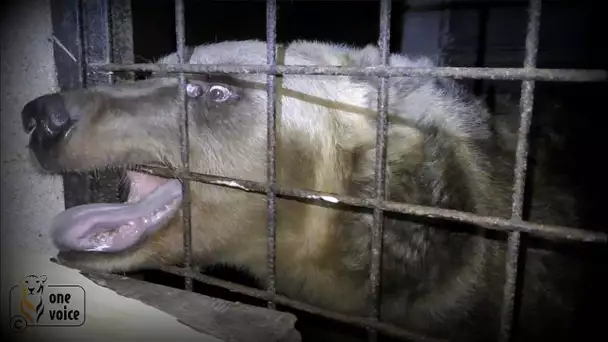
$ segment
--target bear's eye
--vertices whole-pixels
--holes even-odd
[[[193,83],[188,83],[186,86],[186,92],[187,96],[193,98],[197,98],[201,96],[204,92],[202,85]]]
[[[208,96],[211,101],[218,103],[222,103],[228,101],[231,97],[232,99],[232,92],[226,87],[222,85],[212,85],[208,91]]]

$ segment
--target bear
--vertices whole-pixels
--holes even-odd
[[[157,71],[146,79],[43,95],[27,104],[22,111],[24,130],[31,135],[29,147],[36,163],[48,174],[112,169],[124,171],[128,196],[124,203],[95,203],[72,207],[57,215],[49,228],[63,264],[101,272],[126,272],[179,264],[184,260],[182,204],[184,196],[181,180],[138,172],[140,165],[152,165],[177,170],[181,169],[179,84],[177,74]],[[486,106],[453,79],[425,76],[388,78],[386,161],[386,199],[394,202],[436,207],[504,218],[510,218],[516,141],[503,132],[517,132],[517,127],[504,128],[505,120],[496,120]],[[444,220],[384,212],[380,320],[411,331],[453,341],[490,341],[498,338],[505,277],[506,233]],[[376,123],[380,79],[372,76],[277,75],[276,118],[276,186],[365,198],[375,197]],[[325,309],[356,316],[368,316],[373,210],[343,205],[338,201],[304,201],[278,197],[276,204],[276,293]],[[190,171],[266,183],[267,111],[266,74],[186,73]],[[265,194],[189,181],[193,263],[198,266],[222,264],[244,268],[263,283],[267,280],[267,200]],[[578,264],[541,243],[526,251],[519,337],[526,341],[548,338],[566,340],[574,305],[568,294],[577,277]],[[381,64],[381,52],[375,44],[362,47],[318,41],[295,41],[277,46],[279,65],[369,67]],[[533,192],[528,221],[576,227],[572,197],[540,164],[535,169]],[[265,41],[250,40],[217,42],[188,48],[188,64],[265,65],[267,53]],[[388,60],[391,67],[434,67],[432,60],[393,53]],[[156,61],[160,64],[177,63],[175,52]]]

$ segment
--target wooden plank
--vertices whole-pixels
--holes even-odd
[[[301,336],[295,328],[296,317],[292,314],[223,300],[195,293],[112,274],[104,274],[85,272],[81,272],[81,274],[100,286],[110,289],[122,296],[138,300],[173,316],[181,323],[201,332],[225,341],[274,342],[301,342]]]

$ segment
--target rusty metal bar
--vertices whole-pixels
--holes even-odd
[[[386,143],[388,131],[388,96],[389,78],[384,76],[380,80],[380,86],[378,90],[378,110],[376,128],[376,152],[374,181],[375,187],[375,200],[379,203],[385,200],[386,166]],[[373,223],[371,237],[370,284],[369,294],[370,298],[370,317],[377,320],[380,318],[381,304],[381,290],[383,237],[384,219],[384,214],[382,209],[377,205],[373,210]],[[382,0],[380,3],[380,31],[378,44],[381,56],[381,65],[385,66],[389,65],[390,50],[390,26],[391,4],[390,0]],[[377,341],[378,337],[377,331],[372,329],[368,329],[368,341]]]
[[[116,63],[134,63],[135,59],[134,55],[132,9],[131,0],[111,0],[110,3],[111,24],[112,60]],[[129,80],[133,80],[135,76],[131,74],[124,78]]]
[[[185,172],[190,171],[189,162],[189,143],[188,108],[186,92],[186,79],[184,73],[179,73],[179,93],[178,97],[180,105],[179,125],[182,166]],[[192,266],[192,241],[191,218],[190,195],[190,185],[188,179],[182,179],[182,190],[183,194],[182,211],[183,227],[184,267],[190,269]],[[184,0],[175,0],[176,39],[177,41],[177,59],[180,64],[186,63],[185,58],[185,25]],[[192,291],[192,278],[186,275],[185,280],[185,286],[186,290]]]
[[[112,26],[109,1],[105,0],[93,0],[81,3],[82,33],[83,42],[85,46],[84,61],[85,65],[91,63],[106,63],[115,62],[122,63],[123,61],[111,60],[111,55],[113,43],[113,38],[111,35]],[[116,202],[117,198],[115,189],[117,188],[119,175],[111,171],[107,170],[102,172],[96,171],[87,172],[88,186],[85,190],[88,203],[111,202]],[[83,86],[88,87],[105,84],[114,84],[114,78],[111,74],[95,72],[87,69],[83,81]],[[83,191],[82,187],[76,191]]]
[[[84,45],[84,64],[95,63],[126,63],[134,61],[125,59],[132,51],[132,46],[118,44],[122,37],[113,35],[119,23],[114,20],[114,13],[126,11],[125,4],[108,0],[91,0],[81,2],[82,38]],[[115,202],[119,201],[116,190],[120,183],[120,174],[113,170],[95,171],[87,172],[88,187],[75,189],[79,192],[85,191],[88,203]],[[83,79],[83,86],[88,87],[105,84],[114,84],[116,80],[114,75],[103,72],[95,72],[91,69],[84,69],[87,71]],[[127,29],[123,33],[125,38],[132,34],[125,25],[119,28]],[[67,192],[75,191],[68,188]],[[124,21],[120,24],[129,23]],[[54,41],[59,45],[59,41]]]
[[[267,220],[268,237],[267,246],[267,291],[270,293],[276,293],[276,267],[275,263],[276,259],[276,195],[275,191],[276,185],[276,75],[269,74],[267,77],[267,179],[268,183],[267,194],[267,211],[268,215]],[[267,0],[266,14],[267,28],[266,26],[267,42],[267,61],[269,68],[276,68],[277,63],[276,56],[276,0]],[[269,300],[268,307],[272,308],[276,307],[273,302]]]
[[[434,67],[424,68],[412,67],[374,66],[362,68],[356,67],[284,65],[276,66],[276,70],[264,65],[244,65],[194,64],[187,65],[173,64],[166,64],[160,65],[154,64],[143,63],[139,64],[90,64],[89,68],[111,72],[116,71],[182,72],[193,73],[261,74],[323,75],[337,76],[342,75],[360,76],[399,77],[407,76],[418,77],[446,77],[464,79],[517,80],[557,81],[580,82],[608,82],[608,71],[604,70],[566,69],[549,69],[535,68],[531,69],[517,68],[491,68],[469,67]]]
[[[91,39],[85,37],[91,32],[85,28],[84,17],[85,15],[81,1],[75,0],[51,0],[49,4],[51,12],[52,28],[53,51],[58,85],[62,91],[66,91],[86,87],[87,83],[87,73],[86,66],[90,59],[87,55],[90,50]],[[93,177],[86,173],[65,173],[63,177],[64,199],[65,209],[92,202],[92,195],[90,189],[93,189]]]
[[[404,339],[409,341],[432,342],[447,342],[446,340],[425,336],[407,331],[390,324],[379,322],[376,320],[365,317],[352,316],[316,307],[306,303],[294,300],[284,296],[226,281],[199,273],[195,273],[190,270],[174,266],[162,266],[160,270],[169,273],[179,276],[189,276],[203,283],[223,288],[233,292],[256,298],[263,300],[272,301],[276,303],[319,316],[364,328],[371,327],[388,335]]]
[[[528,135],[530,130],[533,109],[535,80],[523,80],[520,101],[520,125],[518,135],[518,142],[516,150],[516,161],[514,173],[514,179],[512,203],[512,221],[523,221],[523,212],[526,174],[529,145]],[[505,258],[505,271],[506,279],[503,292],[503,304],[501,310],[501,324],[499,338],[499,342],[509,342],[516,333],[518,314],[518,300],[516,296],[518,280],[518,269],[520,261],[521,247],[521,232],[515,231],[509,234],[507,250]],[[528,24],[525,45],[525,53],[524,68],[527,69],[536,67],[538,47],[541,10],[541,0],[530,0],[528,12]]]
[[[569,227],[539,224],[523,221],[515,221],[499,217],[485,216],[449,209],[403,203],[392,201],[385,201],[378,203],[373,199],[362,198],[316,191],[276,186],[276,192],[278,196],[297,200],[302,199],[324,202],[326,204],[339,204],[372,209],[377,206],[386,211],[421,217],[425,217],[437,219],[445,219],[458,222],[472,224],[499,231],[520,231],[548,239],[585,242],[590,243],[608,243],[608,234]],[[164,177],[175,177],[203,183],[210,184],[257,193],[266,193],[268,185],[266,183],[191,172],[178,173],[167,168],[152,166],[139,166],[136,171]]]

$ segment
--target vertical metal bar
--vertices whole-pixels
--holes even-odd
[[[131,0],[110,0],[111,26],[112,52],[111,50],[113,63],[128,64],[134,63],[133,34],[132,11]],[[133,73],[129,73],[125,79],[134,80]]]
[[[268,270],[267,279],[267,292],[276,293],[276,264],[275,266],[276,257],[276,162],[276,76],[268,73],[267,78],[267,174],[268,188],[267,192],[268,216],[268,235],[267,252],[268,256],[267,265]],[[272,70],[276,69],[276,0],[267,0],[266,17],[267,53],[267,63]],[[269,300],[268,307],[272,308],[276,307],[273,302]]]
[[[50,0],[53,30],[54,56],[57,73],[58,84],[62,92],[83,87],[85,83],[85,65],[82,17],[82,7],[79,0]],[[90,202],[88,190],[83,193],[82,189],[90,189],[90,177],[85,174],[65,174],[63,178],[64,196],[65,209]]]
[[[83,34],[83,38],[85,58],[85,65],[100,63],[110,63],[112,44],[110,34],[110,13],[108,0],[91,0],[82,2]],[[107,84],[112,83],[112,73],[101,73],[87,67],[85,79],[86,87],[99,84]]]
[[[112,35],[113,27],[113,23],[111,19],[110,6],[110,0],[91,0],[87,1],[82,1],[82,8],[84,55],[85,65],[114,62],[112,55],[114,40]],[[109,170],[102,171],[89,172],[89,202],[97,203],[102,202],[118,202],[117,190],[120,182],[121,172]],[[114,84],[114,77],[112,73],[99,72],[87,67],[84,81],[87,87],[102,84]]]
[[[375,192],[376,205],[385,200],[386,162],[386,145],[388,126],[388,117],[387,113],[389,80],[388,77],[381,77],[378,92],[378,112],[376,130]],[[370,282],[371,287],[370,292],[370,313],[373,318],[378,318],[380,313],[381,272],[382,262],[383,234],[383,223],[384,217],[383,210],[378,207],[373,209],[373,223],[371,245]],[[391,4],[390,0],[382,0],[380,4],[380,32],[378,45],[381,53],[381,65],[386,67],[389,63],[390,51],[390,26]],[[368,339],[371,341],[377,341],[377,332],[370,329],[368,331]]]
[[[105,63],[122,63],[126,62],[125,56],[132,55],[132,45],[124,42],[132,42],[131,17],[129,9],[130,0],[91,0],[87,1],[73,0],[54,0],[50,3],[52,8],[54,53],[59,83],[62,91],[69,90],[99,84],[108,84],[113,82],[112,74],[106,73],[100,73],[86,67],[90,64]],[[120,176],[117,172],[109,171],[84,174],[72,174],[64,176],[64,193],[66,209],[77,205],[94,202],[114,202],[118,201],[116,194]],[[115,15],[120,17],[120,20],[115,20]]]
[[[108,44],[104,53],[106,58],[113,63],[120,63],[122,64],[134,62],[132,17],[131,6],[131,0],[104,0],[104,16],[109,24],[107,24]],[[96,173],[96,189],[93,190],[93,195],[96,196],[96,202],[120,202],[120,193],[118,189],[121,183],[122,171],[104,170],[106,171]],[[122,81],[121,79],[110,73],[108,83],[114,83]]]
[[[520,101],[520,125],[518,135],[518,143],[516,151],[516,162],[515,166],[512,205],[512,219],[522,221],[528,151],[529,147],[528,136],[531,124],[534,99],[535,80],[523,80]],[[508,240],[508,246],[506,256],[506,281],[504,287],[503,304],[501,312],[501,325],[499,339],[502,342],[510,341],[513,337],[517,319],[516,298],[518,270],[520,252],[520,242],[521,236],[520,232],[510,232]],[[536,68],[540,24],[541,0],[530,0],[528,12],[528,23],[525,47],[524,69]]]
[[[178,98],[180,105],[179,125],[180,129],[180,138],[181,156],[183,167],[182,172],[190,172],[189,161],[189,143],[188,106],[186,92],[186,81],[184,73],[180,71],[179,76],[179,89]],[[190,195],[190,185],[189,180],[182,178],[182,187],[183,197],[182,208],[183,230],[184,266],[187,270],[192,268],[192,243],[191,218]],[[178,64],[186,63],[185,58],[185,25],[184,0],[175,0],[176,39],[177,45],[177,60]],[[185,281],[185,289],[191,291],[193,286],[191,277],[186,274]]]
[[[85,77],[82,18],[82,7],[79,0],[51,0],[50,4],[53,29],[53,34],[52,38],[54,43],[53,53],[57,70],[58,85],[62,91],[77,89],[83,86]]]

